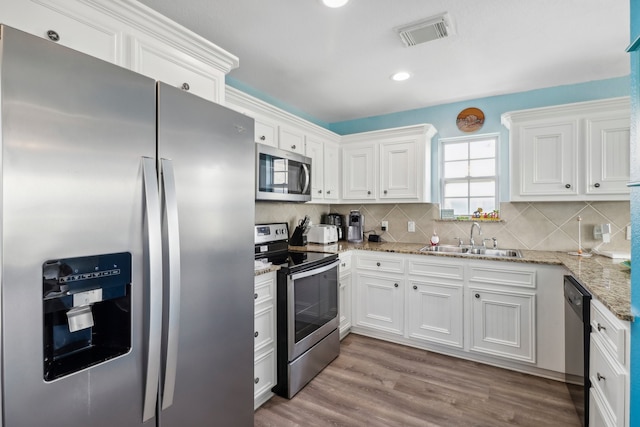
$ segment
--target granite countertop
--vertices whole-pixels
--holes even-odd
[[[609,258],[597,255],[586,257],[570,255],[564,252],[521,250],[523,258],[500,258],[483,256],[446,253],[420,252],[424,244],[375,242],[350,243],[341,241],[337,243],[328,245],[312,244],[302,247],[290,247],[291,250],[332,253],[339,253],[351,250],[361,250],[422,255],[480,259],[505,262],[528,263],[564,266],[582,284],[619,319],[627,321],[634,321],[631,313],[630,294],[631,285],[630,280],[630,269],[620,264],[622,260]]]

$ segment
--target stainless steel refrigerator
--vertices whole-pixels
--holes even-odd
[[[253,281],[254,165],[253,120],[230,110],[127,70],[5,26],[0,33],[1,226],[0,239],[2,426],[94,427],[163,426],[253,426]]]

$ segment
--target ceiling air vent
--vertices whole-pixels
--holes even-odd
[[[413,46],[430,41],[447,37],[453,34],[453,28],[448,13],[444,13],[431,17],[400,27],[394,29],[399,35],[403,43],[408,47]]]

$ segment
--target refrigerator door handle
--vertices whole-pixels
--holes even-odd
[[[180,246],[178,212],[173,165],[173,161],[166,159],[161,159],[162,192],[164,199],[164,218],[166,226],[166,236],[165,255],[169,259],[165,265],[168,269],[165,274],[168,279],[168,318],[166,354],[164,376],[164,383],[162,389],[162,410],[166,409],[173,404],[177,365],[180,313],[181,276],[180,271],[181,264],[180,257]]]
[[[161,213],[158,183],[156,172],[156,160],[152,158],[142,157],[145,216],[145,239],[147,258],[148,307],[147,332],[147,354],[143,414],[143,422],[155,417],[158,393],[161,350],[162,304],[162,268]]]

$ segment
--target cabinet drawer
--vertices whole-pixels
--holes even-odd
[[[269,391],[275,384],[275,352],[273,349],[255,357],[254,362],[254,399],[258,397],[263,393]]]
[[[591,308],[591,319],[592,333],[599,336],[604,347],[610,354],[615,359],[622,364],[625,365],[625,338],[626,330],[619,320],[611,315],[606,308],[596,301],[592,301]]]
[[[275,329],[274,331],[275,319],[274,306],[271,305],[260,311],[255,313],[254,320],[254,351],[258,351],[275,342]]]
[[[488,267],[477,265],[472,265],[470,269],[470,281],[481,283],[496,285],[506,285],[511,287],[534,288],[536,287],[536,274],[535,270],[530,270],[508,269],[497,267]]]
[[[591,385],[603,398],[605,412],[608,412],[614,420],[616,425],[622,426],[624,422],[625,387],[626,371],[614,360],[608,355],[608,351],[604,348],[602,340],[597,334],[591,334],[591,344],[590,365],[589,372]]]
[[[464,265],[460,262],[455,264],[451,263],[435,262],[423,260],[408,260],[408,269],[409,275],[434,277],[461,280],[463,280],[464,272]]]
[[[404,259],[400,258],[379,257],[363,256],[359,256],[357,259],[357,267],[363,269],[383,272],[400,273],[404,273]]]
[[[275,290],[275,275],[273,272],[268,274],[262,275],[255,277],[254,300],[255,305],[258,305],[264,302],[272,300],[274,298]]]

